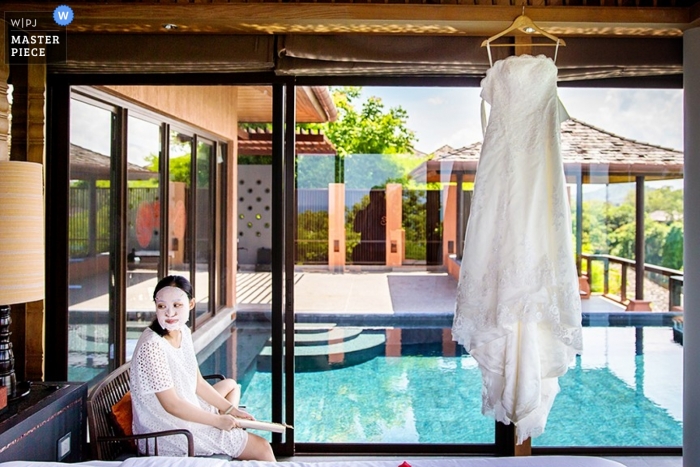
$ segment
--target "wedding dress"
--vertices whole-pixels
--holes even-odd
[[[452,333],[454,339],[464,346],[478,363],[482,373],[482,412],[506,424],[515,423],[518,444],[528,437],[536,437],[544,431],[547,417],[559,388],[558,381],[582,347],[581,330],[581,307],[576,268],[573,254],[569,205],[560,149],[560,123],[568,118],[558,99],[556,87],[557,70],[553,61],[546,56],[511,56],[494,64],[482,81],[482,98],[491,106],[476,177],[472,202],[465,240]]]

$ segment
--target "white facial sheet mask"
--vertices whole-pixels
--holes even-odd
[[[174,331],[178,330],[185,325],[189,318],[190,300],[185,292],[176,287],[168,286],[158,291],[155,298],[157,320],[162,328],[169,331]]]

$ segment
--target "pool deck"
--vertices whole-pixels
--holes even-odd
[[[294,275],[295,291],[295,314],[304,321],[316,321],[325,317],[345,318],[349,321],[361,314],[365,319],[386,321],[394,318],[418,319],[432,317],[447,322],[454,312],[457,281],[445,272],[417,271],[352,271],[338,274],[315,270],[298,270]],[[600,295],[593,294],[590,298],[581,300],[584,325],[672,325],[671,319],[679,313],[657,312],[626,312],[625,307]],[[271,272],[248,272],[240,271],[237,276],[237,311],[241,314],[271,311]]]

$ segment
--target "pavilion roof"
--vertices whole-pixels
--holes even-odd
[[[643,175],[650,180],[683,178],[683,152],[676,150],[638,141],[620,136],[571,117],[561,125],[561,148],[564,167],[567,176],[574,176],[580,172],[585,183],[595,182],[598,177],[605,177],[610,182],[623,182],[632,181],[636,176]],[[431,160],[418,167],[412,175],[419,180],[425,180],[427,171],[428,181],[440,181],[440,172],[445,170],[445,164],[452,163],[452,174],[463,173],[465,182],[473,178],[481,152],[482,142],[477,142],[472,144],[446,153],[441,151]]]
[[[109,180],[111,171],[111,158],[107,156],[71,143],[70,146],[70,178],[82,180],[88,179],[101,180]],[[153,172],[146,168],[132,163],[127,163],[128,175],[130,179],[148,179],[158,177],[158,174]]]
[[[248,129],[244,131],[239,131],[238,146],[238,156],[257,156],[272,155],[272,131],[264,129]],[[334,146],[323,133],[304,130],[297,130],[295,137],[296,154],[301,155],[315,154],[322,155],[335,155],[337,152]]]

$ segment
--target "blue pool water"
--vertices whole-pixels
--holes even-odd
[[[380,356],[359,365],[326,371],[299,373],[295,374],[295,442],[342,443],[494,443],[494,421],[481,414],[481,375],[475,362],[470,355],[445,356],[404,346],[408,354],[397,357]],[[545,433],[533,441],[534,446],[680,446],[682,442],[682,347],[673,342],[671,329],[650,327],[637,331],[633,328],[584,327],[584,352],[560,380],[561,390],[554,404]],[[271,377],[269,373],[255,372],[242,396],[242,403],[261,420],[269,417]]]

